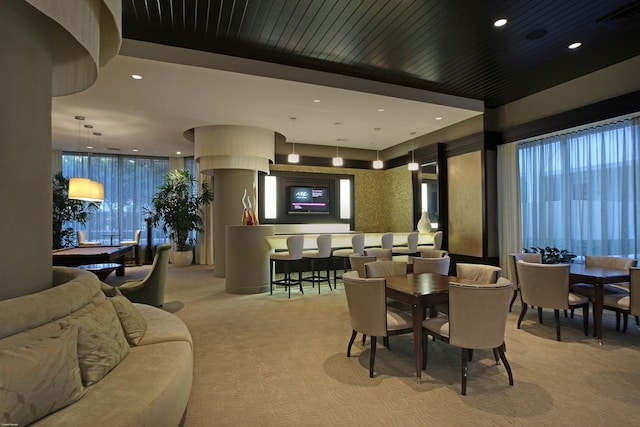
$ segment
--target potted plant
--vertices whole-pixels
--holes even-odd
[[[92,210],[98,208],[97,204],[93,202],[86,204],[82,201],[68,198],[68,193],[69,179],[65,178],[61,172],[53,175],[52,184],[52,249],[58,249],[74,245],[74,228],[64,226],[69,222],[76,221],[84,225],[87,221]]]
[[[162,223],[162,229],[165,234],[170,236],[174,249],[173,261],[175,265],[190,265],[193,260],[193,245],[195,241],[192,236],[193,231],[202,232],[202,206],[210,203],[213,199],[213,194],[206,182],[202,183],[199,193],[196,192],[197,184],[196,178],[187,170],[175,170],[167,173],[165,182],[158,188],[158,192],[154,195],[151,201],[152,208],[148,210],[148,217],[154,227]]]
[[[577,256],[565,249],[561,250],[554,247],[548,246],[544,248],[538,247],[533,247],[529,250],[523,248],[523,253],[540,253],[542,257],[542,263],[547,264],[551,264],[568,263],[572,261],[570,260]]]

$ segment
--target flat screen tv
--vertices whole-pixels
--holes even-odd
[[[330,194],[329,187],[301,186],[289,186],[289,195],[288,214],[330,214]]]

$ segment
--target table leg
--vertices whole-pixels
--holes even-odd
[[[598,340],[599,344],[603,345],[602,344],[602,321],[603,307],[604,291],[604,287],[601,283],[594,286],[595,293],[593,309],[594,311],[594,324],[595,334]]]
[[[423,311],[424,313],[423,307],[417,305],[413,305],[412,310],[413,329],[414,335],[415,355],[417,382],[419,384],[421,383],[422,361],[421,362],[422,354],[422,329]]]
[[[122,265],[120,267],[116,269],[116,276],[124,276],[125,272],[125,268],[124,264],[125,260],[123,256],[122,258],[117,261],[115,261]]]

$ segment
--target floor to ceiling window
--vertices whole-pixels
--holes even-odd
[[[567,250],[579,256],[590,255],[608,255],[638,258],[640,254],[639,242],[640,234],[640,116],[573,132],[555,135],[524,143],[519,148],[519,159],[523,247],[528,248],[549,246]]]
[[[81,153],[62,153],[62,172],[65,177],[84,177],[104,183],[105,199],[100,205],[100,209],[93,212],[85,225],[75,223],[70,225],[77,230],[84,229],[87,233],[87,240],[99,241],[103,244],[116,244],[121,240],[133,240],[135,230],[142,230],[141,245],[146,246],[148,237],[146,232],[145,211],[157,189],[164,181],[169,168],[168,158],[109,155],[100,155]],[[160,229],[153,229],[152,240],[154,246],[167,240]]]

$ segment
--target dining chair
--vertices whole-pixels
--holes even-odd
[[[78,246],[99,246],[102,244],[98,241],[87,241],[86,238],[86,232],[83,230],[78,230],[77,233],[77,238]]]
[[[472,361],[473,349],[492,349],[497,365],[500,358],[507,372],[510,387],[514,385],[512,371],[505,354],[505,333],[509,302],[512,294],[512,284],[507,278],[501,278],[494,284],[484,284],[472,285],[449,282],[449,315],[429,318],[423,321],[422,358],[422,368],[426,371],[428,354],[428,335],[457,347],[461,348],[461,394],[466,396],[468,371],[468,362]]]
[[[456,263],[456,277],[471,280],[486,284],[496,283],[502,274],[502,269],[499,267],[491,265],[468,263]]]
[[[376,256],[369,256],[351,255],[349,258],[350,262],[351,270],[357,272],[359,277],[363,278],[367,277],[366,275],[365,264],[371,262],[376,261]]]
[[[294,235],[287,237],[286,242],[287,252],[277,252],[270,254],[270,294],[273,295],[273,286],[278,285],[285,286],[288,291],[288,296],[290,299],[291,286],[298,285],[301,294],[304,294],[301,280],[302,276],[302,256],[304,244],[304,235]],[[275,280],[275,272],[278,266],[282,266],[284,271],[284,275],[282,279]],[[291,275],[293,266],[297,266],[298,278],[297,280],[292,279]]]
[[[435,249],[424,247],[418,247],[419,252],[419,256],[423,258],[438,258],[443,257],[449,255],[447,250]]]
[[[526,314],[528,305],[532,305],[538,308],[538,314],[539,324],[543,323],[542,316],[543,308],[552,308],[554,313],[557,341],[561,341],[559,310],[566,310],[570,308],[583,308],[583,325],[585,336],[588,336],[588,322],[589,298],[569,291],[569,264],[543,264],[518,261],[516,266],[521,289],[522,310],[518,320],[517,328],[521,330],[521,324]]]
[[[332,291],[330,273],[332,262],[332,252],[331,248],[332,238],[332,234],[321,234],[316,238],[317,250],[306,250],[302,252],[302,260],[309,260],[311,265],[311,275],[302,278],[302,282],[311,282],[314,288],[316,283],[318,284],[318,294],[320,294],[320,284],[323,282],[327,282],[330,289]],[[326,273],[324,276],[319,269],[319,264],[323,264],[326,269]]]
[[[398,275],[407,275],[407,263],[402,261],[390,261],[387,260],[383,261],[375,261],[366,263],[365,266],[366,278],[375,278],[391,276]]]
[[[513,289],[514,293],[509,306],[509,312],[511,312],[513,304],[517,297],[520,288],[516,265],[518,261],[522,260],[526,262],[537,263],[542,263],[542,255],[539,253],[514,253],[510,254],[510,258],[512,265],[514,278],[513,283],[514,284]]]
[[[443,237],[443,233],[442,231],[438,231],[436,232],[435,232],[433,237],[434,241],[434,244],[433,249],[440,250],[442,246]]]
[[[364,250],[364,254],[367,256],[372,256],[376,257],[376,260],[386,260],[391,261],[392,259],[392,250],[387,248],[368,248]]]
[[[347,263],[351,255],[364,255],[364,241],[365,235],[362,233],[358,233],[353,235],[351,239],[351,248],[347,248],[337,249],[332,252],[332,256],[334,261],[333,269],[334,281],[334,286],[336,286],[338,277],[337,272],[339,268],[335,265],[337,261],[342,261],[341,271],[346,272],[348,268]]]
[[[621,292],[610,294],[604,296],[603,309],[615,311],[616,315],[616,330],[620,330],[620,317],[622,314],[623,320],[623,332],[627,332],[628,314],[635,316],[636,320],[640,317],[640,268],[636,267],[630,267],[629,270],[630,275],[629,292],[625,293]]]
[[[413,257],[413,274],[428,273],[433,273],[441,275],[449,275],[450,261],[449,255],[444,257],[435,258],[431,258]]]
[[[129,240],[121,241],[119,245],[124,246],[129,245],[133,246],[133,250],[134,256],[133,258],[125,258],[125,260],[133,260],[136,265],[140,265],[140,246],[141,230],[137,229],[139,230],[135,230],[133,240]]]
[[[391,232],[387,232],[382,234],[381,239],[381,248],[384,249],[392,249],[393,247],[393,233]]]
[[[589,256],[588,254],[585,258],[585,266],[589,267],[591,266],[596,267],[611,268],[621,270],[628,270],[632,267],[637,267],[637,260],[632,258],[609,256]],[[593,286],[589,284],[581,283],[572,284],[572,291],[579,294],[586,296],[593,300],[595,293]],[[604,287],[605,294],[620,292],[629,292],[629,282],[621,282],[623,283],[607,284]]]
[[[377,341],[377,337],[383,337],[384,343],[388,347],[388,336],[414,332],[413,331],[411,314],[386,306],[386,286],[384,278],[360,278],[355,271],[344,273],[343,280],[352,330],[347,350],[347,357],[351,357],[351,349],[358,333],[362,333],[364,337],[369,336],[371,347],[370,353],[369,374],[370,378],[374,378],[374,369]]]

